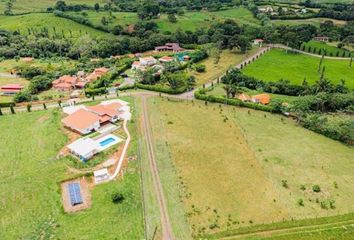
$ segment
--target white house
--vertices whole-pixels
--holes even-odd
[[[140,64],[143,66],[151,66],[156,64],[157,62],[157,60],[153,57],[150,56],[148,57],[139,58]]]
[[[68,145],[68,147],[71,153],[79,158],[80,160],[85,161],[86,161],[92,157],[98,152],[97,149],[99,149],[98,143],[94,140],[90,138],[81,138]]]

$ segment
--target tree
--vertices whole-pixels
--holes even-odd
[[[229,84],[225,84],[224,89],[226,93],[226,97],[229,98],[234,98],[237,94],[241,93],[240,87],[235,84],[231,84],[233,83]]]
[[[66,5],[65,1],[57,1],[54,7],[55,10],[64,11],[65,11],[67,6]]]
[[[111,198],[113,203],[116,204],[120,203],[124,200],[124,196],[120,193],[114,193]]]
[[[99,3],[95,3],[94,8],[97,13],[100,9],[100,7]]]
[[[0,109],[0,116],[4,115],[3,114],[1,108]]]
[[[31,112],[31,106],[32,108],[31,104],[27,104],[26,109],[27,107],[27,112]]]
[[[13,14],[12,11],[13,6],[13,2],[15,2],[15,0],[8,0],[6,3],[4,13],[6,15],[11,15]]]
[[[108,25],[108,21],[106,17],[104,15],[101,19],[102,26],[103,25]]]
[[[47,107],[45,103],[43,103],[43,109],[46,110],[47,110]]]
[[[175,14],[168,14],[168,18],[169,22],[174,23],[176,23],[177,22],[177,18],[176,18]]]
[[[140,6],[137,11],[138,16],[141,20],[148,19],[156,18],[160,12],[160,8],[158,4],[150,0],[145,0]]]
[[[10,105],[10,110],[12,114],[15,114],[15,112],[13,104]]]

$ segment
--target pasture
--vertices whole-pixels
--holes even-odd
[[[55,0],[16,0],[13,4],[13,12],[16,13],[23,13],[34,12],[45,11],[49,7],[53,7],[57,1]],[[95,3],[99,3],[103,5],[103,4],[107,2],[103,0],[65,0],[66,4],[70,5],[71,4],[85,4],[93,6]],[[1,14],[4,11],[7,0],[0,0],[0,10]]]
[[[189,102],[178,102],[161,98],[152,98],[149,103],[154,140],[163,143],[156,146],[157,152],[168,150],[170,158],[163,158],[164,162],[160,167],[163,174],[166,161],[171,160],[178,178],[178,184],[188,220],[194,234],[204,234],[242,227],[285,220],[311,218],[334,215],[354,211],[352,200],[354,178],[352,174],[354,149],[332,140],[297,126],[292,120],[281,120],[281,116],[245,109],[228,106],[219,107],[219,104],[205,104],[199,101]],[[312,187],[317,184],[322,188],[320,193],[313,192]],[[333,199],[335,203],[334,209],[330,208],[329,203]],[[299,199],[303,199],[304,207],[298,204]],[[166,189],[171,185],[164,185]]]
[[[320,62],[320,58],[306,55],[288,52],[287,54],[285,50],[276,49],[272,49],[254,62],[248,65],[243,69],[243,73],[261,80],[268,81],[277,81],[281,79],[289,80],[292,84],[302,84],[305,77],[308,83],[313,84],[320,78],[321,73],[318,72],[318,67]],[[342,79],[345,80],[346,86],[352,89],[354,88],[354,65],[350,69],[349,64],[350,60],[340,60],[324,59],[322,66],[325,66],[325,71],[324,76],[334,84],[338,84]]]
[[[137,161],[130,162],[126,173],[123,179],[99,185],[91,189],[92,201],[92,208],[73,214],[64,214],[61,201],[60,182],[78,175],[69,171],[64,161],[59,160],[55,157],[68,140],[61,130],[61,114],[54,110],[2,116],[0,122],[1,139],[0,144],[0,167],[4,181],[0,186],[0,208],[2,213],[0,223],[0,239],[35,239],[39,237],[43,239],[57,238],[64,239],[143,239],[142,205],[141,204],[139,166]],[[135,155],[137,150],[136,131],[134,123],[129,127],[134,138],[129,152],[129,156]],[[123,202],[116,204],[112,203],[111,198],[112,194],[117,192],[123,194],[124,198]]]
[[[275,25],[289,25],[291,26],[305,24],[311,24],[317,27],[319,27],[321,23],[329,20],[333,22],[336,25],[342,25],[346,24],[346,21],[327,18],[311,18],[307,19],[295,19],[283,20],[285,19],[279,20],[272,20],[271,22]]]
[[[215,63],[215,58],[211,57],[209,57],[205,59],[198,63],[202,64],[206,66],[206,71],[201,73],[194,71],[192,73],[196,78],[196,80],[197,86],[201,86],[206,83],[210,82],[216,79],[222,75],[231,67],[233,67],[240,63],[260,49],[257,48],[253,48],[253,49],[249,51],[245,54],[241,54],[241,53],[228,50],[226,50],[222,51],[220,55],[220,59],[218,63]]]
[[[253,26],[259,25],[259,21],[255,18],[253,16],[251,12],[245,8],[236,8],[227,10],[215,12],[187,12],[181,16],[176,16],[178,22],[174,23],[169,22],[166,14],[162,14],[159,19],[154,19],[159,29],[162,33],[167,32],[174,32],[179,29],[186,31],[194,31],[199,28],[207,27],[214,23],[219,21],[223,21],[227,19],[231,19],[235,20],[238,24],[243,25],[241,24],[255,25]],[[138,18],[136,13],[132,12],[113,12],[112,14],[115,18],[110,19],[107,26],[112,28],[117,25],[120,25],[125,28],[129,26],[138,22]],[[96,25],[102,25],[101,20],[103,16],[109,19],[109,14],[106,12],[84,11],[87,15],[87,19]],[[73,12],[70,14],[76,15],[80,15],[82,14]]]
[[[0,15],[0,29],[3,29],[11,31],[18,31],[22,34],[28,34],[29,29],[35,32],[41,32],[44,28],[48,29],[49,35],[53,35],[56,34],[60,36],[64,35],[69,38],[72,37],[77,38],[85,34],[88,34],[94,37],[103,36],[111,36],[110,34],[103,32],[81,24],[75,22],[71,20],[54,16],[52,13],[33,13],[29,14],[13,16],[8,16]]]
[[[344,57],[349,57],[351,53],[351,52],[343,48],[339,48],[335,46],[331,45],[328,44],[324,42],[316,41],[313,40],[302,44],[301,49],[307,52],[323,55],[321,54],[325,54],[326,56],[341,57],[346,56]],[[351,54],[354,55],[354,53]],[[314,51],[315,49],[315,53]]]

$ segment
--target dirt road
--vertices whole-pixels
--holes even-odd
[[[159,206],[161,222],[162,230],[162,240],[170,240],[174,239],[168,213],[165,199],[157,165],[153,146],[152,139],[150,123],[148,115],[147,100],[148,96],[144,95],[141,95],[143,112],[142,115],[142,124],[143,134],[145,135],[149,161],[150,165],[150,170],[152,174],[153,182],[154,189],[156,194],[157,200]]]

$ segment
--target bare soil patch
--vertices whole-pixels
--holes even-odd
[[[77,212],[85,209],[90,207],[91,205],[91,197],[89,189],[89,182],[85,179],[87,178],[83,177],[79,179],[76,179],[64,182],[61,185],[62,197],[62,201],[64,209],[64,211],[68,213]],[[68,186],[71,183],[78,183],[80,184],[81,194],[83,202],[82,204],[77,204],[79,205],[72,206],[70,202],[70,197],[69,193]]]

